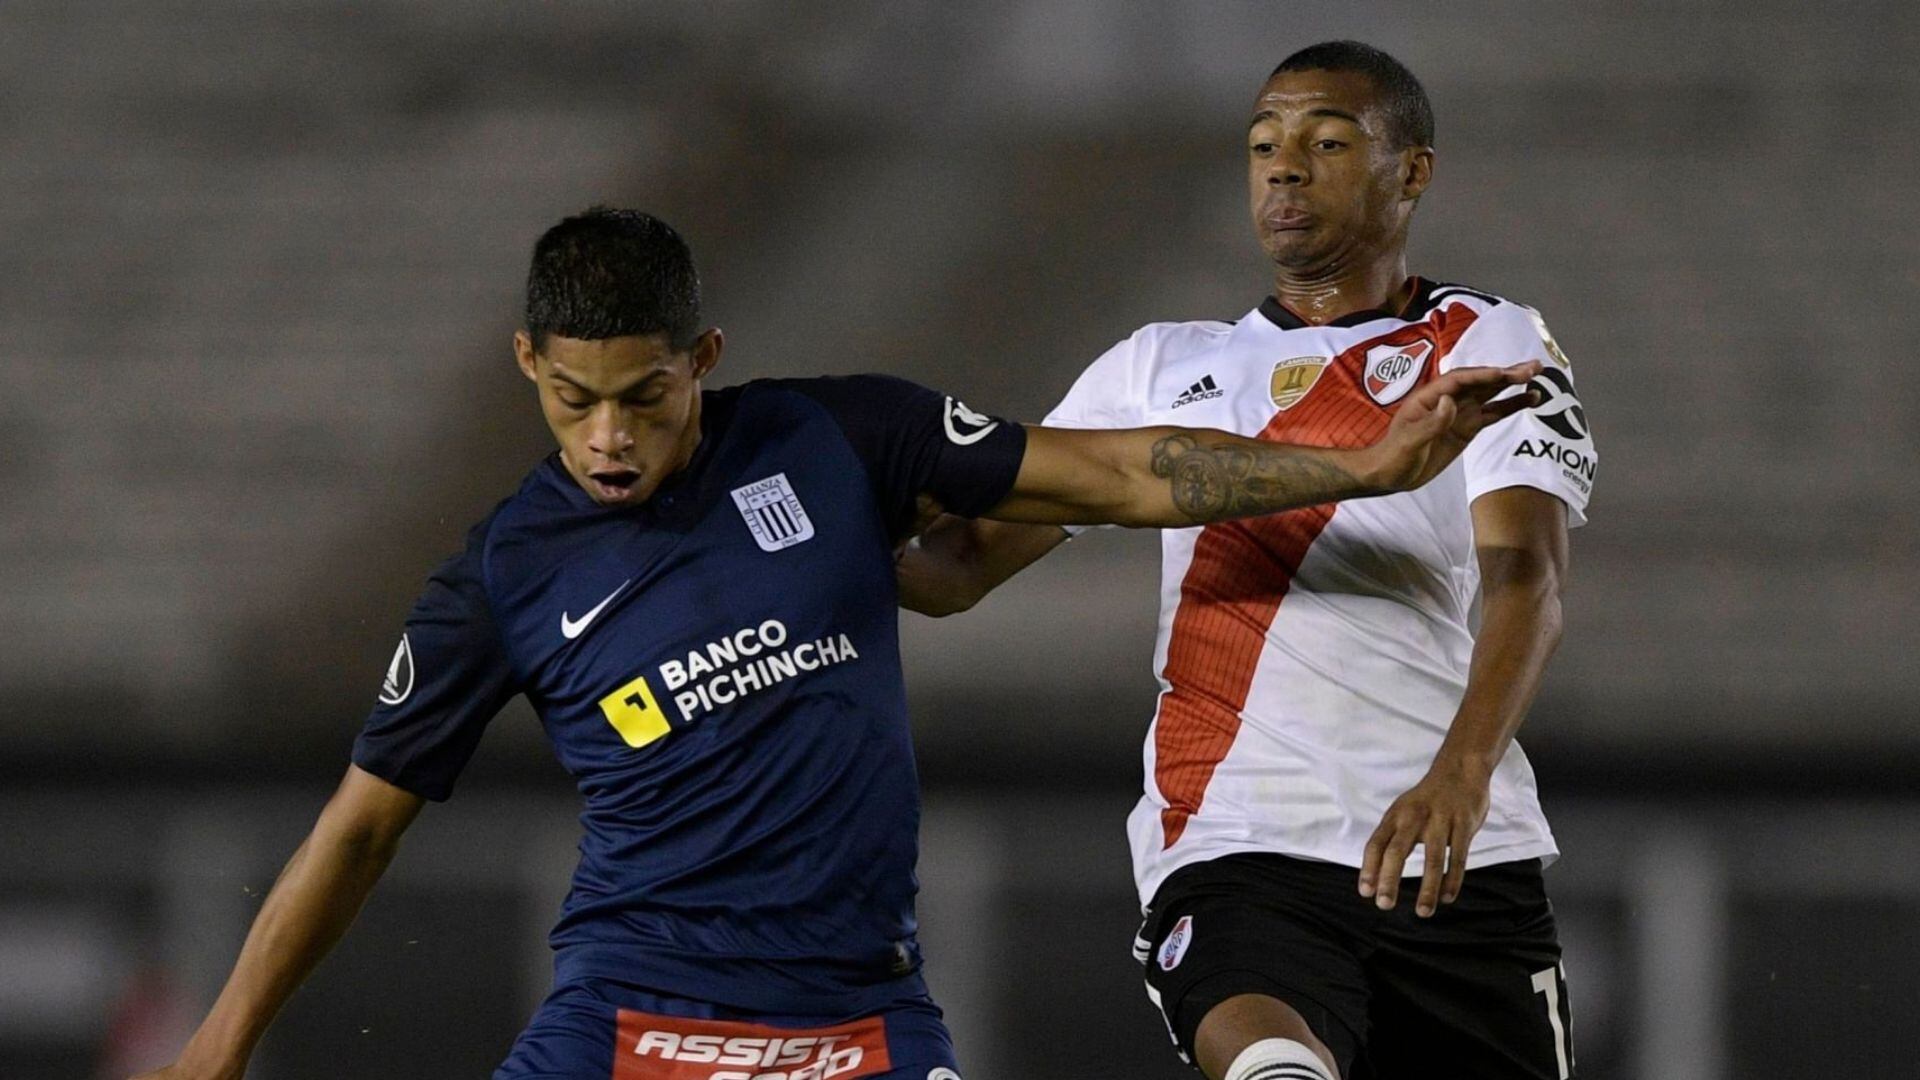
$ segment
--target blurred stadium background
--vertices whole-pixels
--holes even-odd
[[[1920,1053],[1920,627],[1920,367],[1920,249],[1911,196],[1920,162],[1920,7],[1894,2],[1306,4],[1059,1],[585,4],[8,3],[0,7],[0,493],[0,1077],[114,1077],[170,1054],[223,976],[249,916],[334,782],[423,574],[544,451],[546,434],[508,355],[527,250],[546,224],[596,201],[653,209],[689,236],[730,347],[724,377],[883,369],[963,393],[973,405],[1037,419],[1091,357],[1144,321],[1240,315],[1268,280],[1243,209],[1240,136],[1249,97],[1278,58],[1312,40],[1354,35],[1395,51],[1427,82],[1439,116],[1439,179],[1416,220],[1414,270],[1503,292],[1542,309],[1573,360],[1605,455],[1591,526],[1577,534],[1566,640],[1525,736],[1566,853],[1549,877],[1564,922],[1583,1075],[1627,1078],[1911,1077]],[[1126,951],[1135,917],[1122,831],[1149,709],[1155,537],[1109,531],[1077,542],[965,617],[904,625],[927,794],[924,917],[931,970],[974,1078],[1180,1078]],[[573,855],[572,793],[521,705],[501,717],[451,805],[430,809],[352,936],[288,1010],[250,1074],[268,1080],[485,1076],[544,987],[544,940]]]

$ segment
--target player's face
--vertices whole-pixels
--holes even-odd
[[[516,358],[523,373],[536,384],[543,414],[558,443],[562,462],[576,482],[598,503],[609,506],[638,505],[652,496],[663,480],[686,465],[700,439],[700,382],[717,364],[724,341],[719,329],[708,329],[686,350],[673,350],[664,334],[585,340],[549,335],[538,352],[525,332],[515,334]]]
[[[1373,81],[1363,73],[1308,70],[1283,73],[1267,81],[1257,97],[1247,136],[1250,205],[1257,234],[1270,259],[1284,272],[1303,273],[1343,269],[1391,248],[1404,234],[1415,200],[1431,178],[1432,150],[1423,146],[1395,151]]]

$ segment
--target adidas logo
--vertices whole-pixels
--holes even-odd
[[[1171,407],[1176,409],[1186,405],[1223,396],[1224,392],[1217,386],[1213,377],[1209,374],[1191,386],[1174,400]]]

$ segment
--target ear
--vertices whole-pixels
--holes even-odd
[[[1434,151],[1431,147],[1419,146],[1402,151],[1402,197],[1410,200],[1419,198],[1432,181],[1434,158]]]
[[[719,328],[715,327],[702,332],[695,342],[692,349],[692,374],[696,381],[704,379],[718,364],[724,349],[724,334]]]
[[[529,334],[522,329],[514,334],[513,341],[516,363],[527,379],[538,382],[537,360],[537,354]]]

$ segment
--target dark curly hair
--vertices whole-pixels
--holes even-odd
[[[638,211],[598,206],[564,220],[546,231],[535,244],[526,286],[524,326],[537,351],[549,335],[588,340],[665,332],[674,350],[686,349],[698,335],[700,310],[699,284],[689,247],[674,229],[654,216]]]

